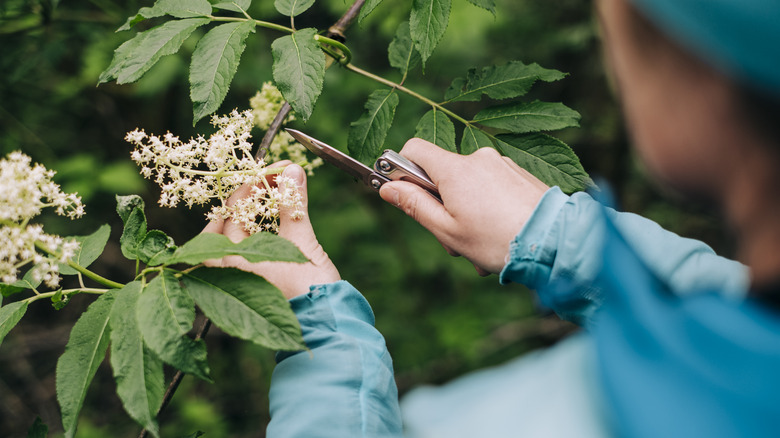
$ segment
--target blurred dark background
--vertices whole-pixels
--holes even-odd
[[[74,0],[1,0],[0,5],[0,152],[19,150],[58,172],[56,179],[66,191],[78,191],[87,205],[87,216],[74,222],[47,216],[42,218],[49,232],[69,235],[90,233],[105,222],[112,225],[112,240],[94,270],[119,281],[129,281],[133,266],[122,259],[117,244],[122,225],[114,211],[114,195],[138,193],[146,200],[150,227],[162,229],[181,243],[198,233],[205,223],[203,210],[166,209],[156,206],[157,188],[139,177],[123,136],[136,127],[160,134],[170,131],[183,138],[211,130],[205,119],[193,129],[187,69],[195,38],[188,40],[179,54],[166,57],[135,85],[96,84],[99,74],[109,64],[115,48],[135,32],[113,32],[131,14],[152,1]],[[321,242],[343,275],[367,296],[394,358],[400,393],[422,384],[439,384],[462,374],[555,342],[575,328],[535,309],[532,294],[520,285],[500,286],[495,276],[480,279],[467,261],[449,257],[424,229],[337,170],[322,166],[309,181],[311,218]],[[517,60],[569,72],[568,78],[553,84],[538,84],[528,97],[562,102],[582,113],[581,128],[554,133],[574,148],[587,171],[611,185],[622,209],[648,216],[677,233],[704,240],[725,256],[733,250],[719,218],[699,206],[678,202],[649,183],[629,147],[620,113],[603,70],[597,28],[589,3],[578,0],[498,0],[496,16],[463,0],[454,0],[448,31],[422,73],[418,67],[405,85],[433,99],[441,99],[450,82],[470,69]],[[267,393],[274,353],[212,330],[206,338],[215,385],[187,378],[160,420],[164,437],[182,437],[200,429],[209,437],[263,437],[267,419]],[[39,414],[55,433],[61,430],[54,380],[56,359],[62,352],[73,323],[94,297],[77,295],[65,309],[57,311],[43,302],[36,303],[0,347],[0,437],[22,437]],[[334,145],[346,145],[348,124],[360,116],[367,95],[379,85],[335,66],[328,71],[324,91],[309,122],[294,125]],[[386,50],[399,23],[409,18],[409,6],[385,1],[361,24],[352,25],[346,36],[357,66],[397,81],[401,76],[389,67]],[[107,361],[99,370],[82,411],[78,437],[135,437],[140,430],[121,408]],[[271,75],[270,43],[280,35],[260,28],[250,39],[221,114],[248,107],[248,100]],[[413,133],[417,121],[428,108],[403,94],[386,144],[397,151]],[[341,0],[322,0],[296,20],[296,26],[327,29],[351,4]],[[269,1],[255,1],[250,10],[252,17],[284,23]],[[452,109],[471,116],[476,107],[470,102]]]

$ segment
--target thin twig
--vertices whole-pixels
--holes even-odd
[[[178,370],[175,374],[164,395],[162,403],[157,413],[158,417],[170,402],[180,383],[184,376],[184,372]],[[205,337],[211,325],[211,321],[206,317],[202,326],[196,335],[195,340],[199,340]],[[148,433],[147,429],[143,429],[138,438],[146,438]]]
[[[356,0],[339,20],[334,25],[329,28],[327,36],[345,43],[346,39],[344,33],[348,27],[350,27],[352,23],[358,15],[366,0]]]
[[[265,134],[254,159],[259,160],[264,158],[273,140],[278,133],[284,121],[291,111],[291,106],[286,100],[276,115]]]
[[[347,41],[344,33],[351,25],[357,17],[361,8],[364,4],[366,0],[356,0],[338,21],[328,29],[327,37],[342,42]],[[281,128],[283,122],[291,110],[290,104],[286,101],[276,115],[268,130],[266,132],[255,156],[257,160],[264,158],[271,143],[278,133]]]

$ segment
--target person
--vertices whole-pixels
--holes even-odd
[[[221,262],[261,274],[283,291],[299,319],[309,351],[279,353],[270,391],[271,415],[268,437],[498,437],[507,436],[756,437],[780,435],[780,404],[775,400],[780,384],[780,208],[774,177],[780,161],[780,132],[776,119],[780,98],[780,3],[772,0],[599,0],[596,7],[603,35],[606,58],[637,150],[655,179],[685,195],[709,201],[723,212],[737,236],[739,262],[719,257],[706,244],[669,233],[645,218],[604,207],[585,192],[568,196],[548,186],[488,147],[467,156],[454,155],[420,139],[409,140],[400,153],[420,165],[439,187],[443,205],[409,182],[385,183],[379,194],[430,230],[450,254],[468,258],[480,274],[498,274],[501,282],[519,282],[536,290],[543,304],[586,328],[553,347],[459,379],[443,387],[414,389],[399,407],[391,360],[368,303],[338,272],[322,249],[307,219],[295,221],[282,217],[279,234],[295,242],[311,262],[304,264],[265,263],[253,264],[232,257]],[[208,229],[238,240],[246,236],[234,223],[214,223]],[[292,164],[283,173],[296,179],[305,193],[305,174]]]

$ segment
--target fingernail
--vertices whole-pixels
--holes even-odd
[[[284,176],[293,179],[296,183],[299,186],[303,184],[304,174],[303,170],[300,166],[292,164],[288,166],[283,173]]]

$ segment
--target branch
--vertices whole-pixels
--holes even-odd
[[[361,8],[364,4],[366,0],[356,0],[339,20],[328,29],[327,37],[342,42],[346,41],[344,33],[351,25],[357,17]],[[291,108],[288,102],[285,102],[277,114],[266,132],[255,156],[257,160],[264,158],[271,143],[278,133],[284,120],[290,112]]]
[[[184,372],[177,370],[164,395],[162,403],[157,413],[158,417],[170,402],[180,383],[184,376]],[[197,334],[196,333],[195,341],[199,340],[205,337],[211,325],[211,321],[207,318],[205,318],[203,324]],[[146,438],[148,434],[147,429],[143,429],[138,438]]]

